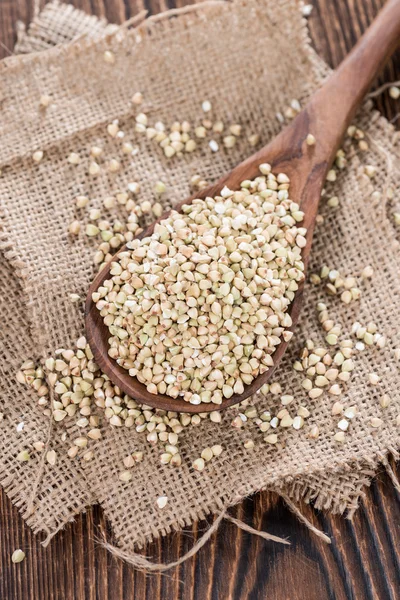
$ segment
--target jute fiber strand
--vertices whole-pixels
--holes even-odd
[[[275,113],[284,111],[294,97],[304,103],[330,71],[310,48],[305,25],[294,2],[251,0],[203,7],[170,19],[150,20],[132,30],[99,38],[101,24],[75,10],[52,3],[36,21],[33,31],[20,37],[19,50],[38,50],[39,39],[46,51],[8,59],[1,64],[1,109],[0,188],[1,361],[0,482],[34,531],[47,533],[46,541],[84,508],[96,502],[103,506],[124,559],[151,539],[183,527],[213,511],[223,518],[228,508],[256,490],[268,488],[295,502],[304,499],[334,512],[355,511],[361,493],[381,463],[399,448],[399,430],[395,420],[400,411],[400,375],[392,350],[400,345],[398,297],[400,293],[399,250],[390,214],[394,211],[387,188],[398,192],[400,183],[398,137],[386,120],[366,105],[356,121],[364,131],[371,150],[362,154],[349,150],[347,167],[326,188],[326,197],[339,196],[341,206],[332,210],[322,198],[321,213],[326,218],[316,231],[310,268],[315,273],[324,263],[346,275],[358,275],[367,264],[374,266],[374,277],[363,284],[361,300],[346,306],[321,288],[307,284],[302,318],[291,347],[276,376],[284,391],[296,396],[290,412],[302,403],[311,413],[302,431],[280,431],[278,446],[267,445],[256,426],[235,430],[230,424],[238,409],[225,410],[221,425],[204,419],[199,426],[187,428],[179,435],[183,465],[177,470],[159,463],[159,448],[150,448],[143,435],[131,429],[102,427],[103,439],[91,443],[95,458],[89,462],[67,458],[66,451],[80,432],[73,419],[61,425],[51,422],[37,405],[37,396],[15,380],[15,373],[24,359],[42,360],[59,348],[70,348],[83,332],[83,304],[70,303],[69,293],[78,293],[83,299],[94,273],[93,260],[94,244],[83,234],[72,240],[67,232],[69,223],[77,217],[73,199],[79,194],[88,194],[92,206],[102,209],[102,199],[133,180],[141,182],[140,199],[155,202],[154,185],[158,179],[167,183],[166,207],[190,195],[189,178],[197,172],[210,183],[252,152],[246,135],[260,133],[263,145],[282,128]],[[334,396],[310,400],[301,386],[302,376],[291,367],[307,337],[323,346],[324,334],[317,319],[316,302],[325,301],[332,319],[343,326],[342,338],[349,337],[353,321],[375,321],[389,342],[383,350],[372,347],[356,355],[356,368],[341,400],[344,405],[359,408],[342,445],[333,440],[339,418],[331,416]],[[210,99],[214,117],[228,123],[241,123],[245,132],[234,148],[212,154],[206,143],[193,153],[167,161],[160,148],[134,131],[134,111],[130,99],[137,90],[143,93],[151,121],[187,120],[197,124],[201,118],[201,101]],[[122,172],[111,175],[104,170],[96,179],[88,176],[89,148],[100,143],[107,158],[120,156],[116,141],[106,134],[106,125],[117,118],[127,138],[140,148],[134,160],[124,160]],[[56,466],[48,465],[43,454],[32,452],[30,463],[17,463],[16,454],[38,439],[57,452]],[[199,474],[190,465],[203,448],[219,442],[225,450]],[[117,479],[127,454],[144,449],[144,461],[135,466],[133,480],[126,485]],[[257,406],[277,412],[280,397],[255,395]],[[39,98],[50,93],[53,102],[45,112],[39,110]],[[376,179],[370,180],[362,171],[365,163],[377,166]],[[115,66],[103,62],[103,52],[110,47],[116,56]],[[95,28],[96,40],[85,39],[61,45]],[[366,378],[373,371],[383,378],[378,386],[369,385]],[[168,505],[162,511],[154,505],[159,495],[168,495]],[[386,392],[392,401],[386,410],[380,409],[379,397]],[[72,165],[65,159],[73,151],[83,158],[78,166]],[[37,165],[30,156],[36,149],[44,150],[44,159]],[[245,450],[242,443],[251,436],[257,442],[253,451]],[[315,441],[306,435],[315,423],[321,431]],[[381,417],[384,424],[375,430],[369,425],[372,417]],[[26,423],[22,433],[15,430],[20,419]],[[380,200],[370,194],[375,190],[382,192]],[[67,427],[67,440],[60,438]]]

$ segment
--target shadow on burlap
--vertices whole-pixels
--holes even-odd
[[[103,426],[103,440],[93,443],[94,459],[87,463],[67,458],[70,439],[79,434],[73,420],[67,424],[67,441],[60,439],[66,425],[52,424],[42,413],[34,394],[16,382],[15,373],[25,358],[43,359],[60,347],[69,347],[83,332],[83,306],[69,302],[68,294],[77,292],[83,298],[94,273],[92,258],[94,248],[83,234],[73,241],[67,234],[68,224],[76,218],[73,197],[87,193],[93,207],[103,208],[101,199],[135,179],[141,183],[141,200],[155,201],[154,182],[160,179],[167,183],[171,205],[189,195],[188,180],[197,172],[211,182],[251,152],[245,134],[233,149],[212,154],[206,144],[193,154],[167,161],[160,148],[134,132],[134,112],[130,100],[136,90],[144,93],[151,121],[199,120],[202,99],[211,100],[215,119],[241,123],[247,134],[260,133],[262,145],[281,129],[275,113],[284,111],[294,97],[304,102],[330,71],[309,47],[306,28],[294,3],[288,0],[266,1],[250,0],[207,7],[170,19],[144,23],[133,31],[120,31],[57,2],[49,4],[28,33],[21,33],[16,51],[36,53],[8,59],[2,62],[0,177],[0,259],[2,324],[0,332],[1,411],[5,414],[0,424],[0,482],[34,531],[47,533],[46,541],[87,506],[100,502],[110,522],[119,548],[129,552],[156,537],[186,526],[212,512],[220,512],[252,493],[266,487],[294,500],[314,501],[315,506],[339,513],[355,511],[362,491],[388,453],[395,455],[399,445],[399,367],[392,350],[400,345],[398,299],[400,295],[399,250],[390,218],[388,187],[399,190],[398,136],[384,118],[365,105],[357,120],[370,144],[370,151],[361,155],[350,150],[347,166],[327,188],[327,196],[338,195],[339,209],[320,208],[326,220],[316,230],[310,273],[326,264],[348,275],[357,275],[369,263],[376,269],[373,280],[364,284],[360,302],[346,306],[319,287],[306,287],[304,311],[291,348],[276,375],[285,392],[295,395],[295,406],[304,405],[312,412],[303,430],[281,432],[276,448],[265,443],[257,428],[237,430],[229,425],[237,410],[226,411],[220,426],[206,420],[180,434],[183,464],[178,470],[160,464],[158,448],[150,448],[141,433]],[[334,320],[343,326],[343,337],[349,337],[352,323],[374,320],[389,342],[384,350],[370,348],[356,357],[356,369],[341,401],[359,407],[343,445],[332,440],[338,419],[330,416],[334,398],[309,399],[291,365],[307,337],[323,345],[323,333],[317,319],[316,302],[325,301]],[[116,175],[102,173],[97,179],[87,176],[89,147],[101,142],[106,157],[118,156],[116,141],[106,135],[106,125],[117,118],[128,140],[139,146],[139,154]],[[55,467],[45,463],[44,454],[33,453],[30,463],[17,463],[16,454],[39,439],[58,452]],[[127,485],[118,480],[123,458],[136,449],[145,449],[145,460],[135,467],[133,482]],[[220,442],[225,451],[200,474],[189,466],[204,447]],[[257,394],[253,401],[265,409],[274,409],[280,404],[273,396]],[[52,95],[52,103],[46,113],[39,110],[39,98],[44,93]],[[363,163],[376,165],[378,173],[373,182],[363,174]],[[380,386],[368,386],[367,374],[373,370],[383,377]],[[116,55],[116,65],[106,64],[102,58],[105,49],[111,47]],[[85,157],[78,166],[69,165],[65,158],[73,151]],[[162,512],[154,506],[155,499],[165,493],[170,501]],[[386,410],[380,409],[379,397],[386,392],[393,400]],[[306,434],[314,423],[321,429],[318,440],[310,440]],[[368,421],[377,415],[384,420],[381,429],[372,430]],[[37,148],[44,151],[44,159],[36,165],[30,157]],[[243,448],[243,441],[251,436],[257,444],[251,453]],[[16,423],[25,421],[24,432],[16,433]],[[370,195],[375,189],[382,193],[380,201]]]

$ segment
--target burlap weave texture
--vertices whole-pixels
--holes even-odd
[[[376,269],[374,279],[364,285],[361,302],[347,306],[326,295],[322,288],[307,287],[303,314],[294,342],[277,375],[285,390],[312,411],[305,430],[282,433],[279,448],[266,445],[254,427],[251,431],[257,447],[250,453],[242,445],[251,430],[235,431],[230,425],[235,409],[226,412],[220,426],[205,421],[182,434],[183,467],[177,471],[159,464],[158,449],[149,449],[140,433],[103,427],[103,440],[94,444],[95,458],[87,464],[65,456],[70,443],[61,441],[62,426],[49,423],[36,404],[35,396],[15,381],[15,372],[24,358],[44,358],[59,347],[69,347],[83,331],[82,306],[70,303],[68,294],[75,291],[83,297],[94,272],[92,262],[93,248],[83,235],[73,242],[67,233],[68,223],[76,217],[72,199],[81,192],[90,195],[91,205],[101,207],[102,198],[134,179],[141,182],[141,199],[155,202],[154,182],[160,178],[168,184],[168,203],[172,204],[189,195],[189,177],[197,172],[211,182],[251,152],[245,135],[233,149],[212,154],[207,145],[192,155],[167,161],[158,147],[134,133],[134,113],[130,100],[136,90],[144,94],[151,119],[198,121],[202,99],[211,99],[214,116],[226,122],[241,122],[248,133],[259,132],[264,144],[282,127],[274,115],[297,97],[303,103],[329,71],[309,48],[305,28],[295,4],[288,0],[271,2],[251,1],[207,8],[169,20],[146,24],[135,31],[93,42],[81,40],[73,44],[2,63],[0,177],[0,233],[2,289],[0,293],[3,321],[1,328],[1,409],[5,416],[0,426],[0,481],[35,531],[45,531],[49,536],[85,507],[97,501],[103,505],[121,547],[128,549],[226,506],[265,486],[296,498],[316,499],[316,504],[340,512],[356,506],[361,490],[385,455],[398,449],[399,373],[392,349],[400,345],[398,326],[400,284],[397,241],[389,216],[387,188],[399,189],[397,135],[383,118],[366,106],[358,118],[372,149],[367,154],[350,153],[348,166],[327,189],[327,196],[338,195],[341,205],[336,211],[320,204],[325,221],[316,231],[310,273],[326,263],[347,275],[358,274],[369,263]],[[363,323],[374,320],[390,342],[384,350],[371,349],[357,357],[357,368],[343,399],[344,405],[356,405],[359,411],[342,446],[332,440],[336,422],[331,415],[332,398],[311,401],[301,387],[301,377],[291,370],[293,361],[306,337],[324,342],[315,307],[318,300],[327,302],[330,313],[348,335],[355,319]],[[30,36],[20,40],[20,51],[36,50],[65,42],[95,27],[76,12],[56,4],[50,5]],[[106,125],[118,117],[126,136],[140,148],[133,162],[126,161],[121,174],[90,178],[87,173],[89,147],[101,142],[108,157],[117,156],[116,141],[106,136]],[[38,457],[23,466],[15,461],[17,452],[39,438],[57,451],[58,461],[53,468]],[[123,458],[133,450],[145,448],[145,460],[135,468],[133,483],[127,486],[118,481]],[[189,465],[204,447],[219,442],[225,452],[199,475]],[[37,108],[42,93],[49,93],[54,100],[45,114]],[[378,176],[371,182],[362,172],[364,163],[378,166]],[[373,389],[365,380],[371,370],[382,375],[382,384]],[[278,399],[258,396],[254,401],[266,408],[277,408]],[[163,512],[154,507],[155,497],[166,493],[170,501]],[[108,65],[101,59],[105,48],[115,51],[116,65]],[[84,158],[78,166],[70,165],[65,159],[72,150]],[[318,440],[310,440],[305,433],[315,423],[322,431]],[[46,152],[41,164],[33,164],[30,155],[39,148]],[[393,398],[383,414],[378,398],[385,392]],[[375,416],[383,417],[384,425],[375,432],[368,423]],[[22,415],[25,423],[23,435],[14,428]],[[383,192],[380,200],[370,196],[373,190]],[[71,421],[68,436],[78,435]]]

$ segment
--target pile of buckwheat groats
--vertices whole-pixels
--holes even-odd
[[[111,263],[110,276],[92,296],[111,334],[109,355],[147,387],[150,393],[180,397],[191,404],[210,403],[221,404],[223,399],[243,393],[244,387],[274,364],[272,355],[282,338],[289,341],[293,333],[285,330],[293,324],[288,310],[299,284],[304,278],[301,250],[306,244],[306,230],[299,225],[305,215],[289,197],[289,178],[284,174],[273,175],[269,163],[259,167],[262,175],[251,181],[243,181],[238,191],[223,188],[219,197],[195,200],[182,208],[182,214],[173,211],[168,218],[157,224],[151,236],[128,243],[129,250],[120,253],[117,261]]]
[[[284,391],[278,381],[264,385],[260,391],[260,398],[253,397],[225,411],[201,412],[194,415],[165,411],[138,404],[126,395],[103,374],[95,362],[85,337],[79,338],[74,349],[60,348],[39,367],[32,360],[25,361],[17,375],[17,380],[37,391],[44,414],[59,423],[74,421],[80,433],[75,436],[65,430],[60,433],[62,440],[70,443],[68,454],[71,459],[91,460],[95,455],[90,443],[101,439],[104,420],[112,427],[133,428],[144,435],[149,445],[160,448],[160,463],[178,468],[183,460],[180,453],[179,436],[188,427],[197,426],[207,418],[217,426],[230,426],[247,432],[246,439],[242,440],[243,447],[248,451],[263,442],[280,448],[280,432],[285,429],[302,430],[310,439],[317,439],[320,433],[317,423],[306,424],[312,415],[307,407],[307,398],[333,397],[331,411],[333,418],[332,438],[338,443],[344,443],[352,419],[357,418],[357,407],[345,405],[340,399],[357,364],[357,355],[373,345],[380,349],[386,346],[386,339],[373,321],[364,325],[355,322],[347,337],[342,339],[341,325],[329,317],[327,305],[319,301],[317,309],[326,344],[318,346],[313,340],[308,339],[293,366],[300,378],[305,398],[295,397],[291,390]],[[222,348],[216,348],[204,358],[227,366],[227,379],[222,382],[228,397],[235,385],[231,380],[230,365],[234,359],[233,366],[251,363],[249,347],[259,350],[257,369],[268,368],[269,352],[281,336],[285,339],[285,328],[289,326],[288,314],[282,309],[280,317],[277,304],[271,307],[268,299],[264,306],[259,295],[260,306],[253,306],[249,299],[257,296],[257,290],[249,286],[252,265],[242,265],[242,252],[253,260],[250,247],[262,248],[270,241],[239,229],[246,224],[237,219],[238,233],[229,236],[240,248],[223,243],[221,256],[219,243],[211,244],[211,240],[205,239],[204,250],[212,249],[209,262],[193,262],[193,256],[199,249],[194,247],[192,257],[183,255],[185,260],[171,274],[175,278],[183,264],[194,263],[196,269],[188,269],[184,278],[196,293],[193,297],[197,303],[189,307],[188,320],[182,323],[187,333],[192,326],[192,319],[197,320],[197,335],[190,335],[191,345],[195,346],[201,336],[212,336],[213,325],[228,321],[228,326],[239,327],[249,322],[253,328],[244,335],[249,335],[248,342],[230,347],[238,334],[236,330],[222,333]],[[170,251],[174,246],[171,234],[178,235],[177,221],[181,221],[184,230],[192,217],[198,228],[206,225],[207,231],[201,231],[199,239],[210,236],[208,228],[223,229],[226,216],[217,212],[217,205],[232,210],[255,192],[263,201],[254,201],[254,208],[266,215],[274,215],[281,227],[273,228],[275,238],[278,231],[298,229],[299,238],[292,236],[283,250],[276,248],[275,262],[279,268],[279,281],[284,280],[289,284],[280,296],[290,303],[298,282],[303,276],[300,257],[300,249],[304,243],[304,233],[296,223],[301,221],[301,213],[296,205],[288,200],[288,181],[281,175],[280,180],[271,174],[268,166],[264,166],[262,176],[253,182],[246,182],[240,192],[224,191],[220,200],[211,199],[212,206],[207,206],[208,213],[204,224],[196,221],[203,205],[197,203],[182,215],[173,215],[167,225],[159,225],[157,237],[145,244],[134,242],[126,256],[113,264],[113,280],[106,287],[105,295],[116,294],[107,299],[116,307],[111,311],[100,304],[106,323],[113,328],[112,353],[117,357],[124,346],[120,337],[124,329],[117,319],[121,317],[122,308],[129,300],[118,293],[128,295],[121,289],[122,259],[126,262],[129,274],[143,281],[143,287],[133,287],[135,294],[141,289],[146,309],[151,313],[155,303],[153,298],[144,296],[144,292],[159,284],[154,280],[146,281],[134,270],[142,264],[141,257],[133,254],[141,249],[154,252],[152,260],[171,260]],[[74,198],[79,219],[69,225],[70,235],[79,235],[82,228],[82,220],[86,220],[85,234],[97,243],[93,262],[100,268],[111,261],[115,252],[142,231],[146,215],[157,218],[162,215],[163,207],[158,200],[166,191],[166,185],[161,180],[154,183],[155,203],[140,202],[140,182],[127,182],[126,189],[110,190],[110,194],[102,200],[104,209],[109,212],[122,207],[127,211],[127,218],[113,222],[102,217],[100,209],[90,207],[91,198],[81,195]],[[195,151],[199,143],[214,135],[208,143],[212,152],[218,151],[220,146],[214,137],[221,134],[223,147],[228,150],[242,133],[242,127],[236,124],[225,126],[219,121],[207,117],[194,127],[185,121],[173,123],[169,128],[159,121],[150,126],[143,107],[142,112],[136,115],[136,132],[159,144],[167,158]],[[309,278],[312,284],[322,286],[329,296],[338,295],[345,304],[358,301],[362,292],[362,283],[373,277],[373,269],[368,264],[360,274],[344,276],[336,269],[323,266],[319,273],[311,273]],[[88,157],[88,172],[94,177],[104,169],[110,172],[119,172],[123,167],[123,156],[136,156],[138,149],[126,137],[118,122],[114,121],[107,126],[107,135],[121,143],[122,158],[104,158],[102,146],[93,146]],[[337,210],[341,200],[335,196],[329,197],[329,182],[334,182],[339,171],[346,167],[346,153],[342,148],[337,154],[334,167],[327,173],[327,189],[322,193],[329,209]],[[30,461],[32,452],[46,452],[46,461],[53,466],[59,458],[53,449],[47,450],[45,441],[37,440],[31,447],[21,450],[16,457],[19,461]],[[216,444],[204,449],[191,465],[195,470],[202,471],[207,463],[223,452],[216,429]],[[134,465],[143,459],[144,449],[139,448],[123,460],[119,476],[120,482],[130,482]],[[348,130],[347,140],[351,142],[350,151],[367,152],[369,147],[362,130],[352,126]],[[381,427],[384,410],[390,405],[390,397],[382,392],[377,415],[369,424],[372,430]],[[220,400],[214,389],[191,389],[190,400],[205,402],[214,394],[213,402]],[[293,119],[300,110],[300,103],[295,99],[287,109],[276,115],[279,122]],[[198,300],[212,293],[216,296],[209,306],[207,325],[202,325],[200,310],[204,303]],[[157,325],[148,320],[149,332],[139,323],[142,332],[134,331],[144,348]],[[162,306],[166,320],[172,321],[171,316],[179,318],[179,306]],[[256,329],[265,317],[270,319],[271,328],[279,330],[269,335]],[[260,399],[265,396],[280,402],[281,408],[268,410]],[[203,189],[207,184],[204,178],[196,174],[190,182],[193,189]],[[187,280],[187,273],[199,273],[201,281],[209,281],[210,288],[200,286],[200,282]],[[72,165],[78,165],[84,159],[76,151],[65,158]],[[214,281],[211,266],[216,260],[225,267],[217,273],[221,280]],[[379,386],[381,379],[378,373],[368,373],[368,385]],[[364,165],[363,174],[373,180],[377,169],[372,165]],[[147,382],[143,369],[150,368],[154,378],[154,368],[144,363],[149,358],[142,354],[141,375]],[[132,97],[132,106],[142,105],[144,97],[139,92]],[[178,393],[186,387],[188,379],[164,384],[173,387],[179,382]],[[160,496],[155,503],[161,510],[169,501],[166,496]],[[39,162],[47,157],[38,149],[32,157],[34,162]],[[41,108],[47,109],[52,99],[44,94],[41,99]],[[242,368],[242,386],[254,376]],[[210,101],[202,102],[202,112],[210,114],[212,108]],[[305,141],[311,148],[319,142],[309,133]],[[261,349],[249,339],[251,333],[261,338]],[[249,145],[258,145],[258,134],[248,136]],[[179,284],[172,293],[185,295],[186,291]],[[72,302],[81,302],[80,296],[71,291],[70,298]],[[198,368],[195,364],[188,369],[203,368],[215,370],[215,365],[207,364]],[[148,383],[157,386],[157,391],[163,391],[162,380]],[[235,312],[239,293],[241,300],[242,313]],[[192,353],[204,350],[187,344]],[[400,361],[400,349],[394,349],[395,358]],[[238,234],[251,237],[237,242]],[[154,366],[158,364],[157,351],[155,347]],[[251,294],[247,298],[243,292],[246,286]],[[323,222],[323,216],[318,215],[317,226]],[[266,254],[264,260],[273,260],[272,254]],[[187,350],[187,357],[181,352],[185,361],[191,358]],[[87,209],[89,222],[82,215]],[[393,191],[389,188],[386,195],[392,197]],[[112,56],[104,56],[105,61],[113,60]],[[290,265],[290,261],[296,257],[296,265]],[[287,272],[295,268],[292,278]],[[182,281],[169,282],[172,287]],[[260,281],[268,274],[262,271]],[[102,302],[101,292],[96,302]],[[21,421],[18,425],[20,431],[24,425]],[[374,191],[374,195],[379,198],[380,192]],[[400,427],[400,414],[396,421]],[[393,218],[400,223],[396,213]],[[237,217],[229,215],[232,222]],[[221,301],[229,296],[228,302]],[[185,299],[176,297],[178,302]]]

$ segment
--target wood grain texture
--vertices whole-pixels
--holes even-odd
[[[274,494],[262,493],[246,500],[231,513],[257,529],[262,529],[279,536],[290,537],[291,547],[265,541],[238,530],[234,525],[223,522],[217,534],[193,559],[164,575],[144,575],[114,559],[95,540],[107,526],[100,508],[94,507],[57,535],[46,550],[40,546],[40,538],[33,535],[4,494],[0,494],[0,599],[6,600],[266,600],[398,600],[400,585],[400,556],[399,497],[387,476],[381,473],[373,483],[352,522],[337,516],[329,516],[304,505],[302,511],[308,519],[332,538],[332,545],[327,545],[307,530]],[[188,531],[169,536],[146,547],[146,555],[163,562],[171,560],[187,550],[212,521],[211,517],[206,521],[202,521]],[[10,559],[12,551],[19,546],[28,554],[23,564],[13,565]]]
[[[109,531],[100,507],[94,507],[59,534],[45,550],[40,544],[42,538],[34,536],[4,494],[0,491],[0,600],[286,600],[398,600],[400,596],[400,541],[399,496],[385,473],[381,473],[372,484],[352,522],[340,517],[328,515],[304,505],[301,510],[309,520],[332,538],[332,545],[326,545],[307,530],[274,494],[265,493],[257,494],[234,509],[231,513],[254,527],[282,537],[290,537],[292,545],[288,547],[265,541],[238,530],[233,524],[223,522],[218,532],[197,556],[165,575],[143,575],[111,557],[96,541],[101,531]],[[309,20],[311,36],[318,51],[331,66],[337,66],[375,16],[384,0],[313,0],[314,10]],[[90,13],[104,16],[111,21],[120,22],[146,7],[152,13],[189,3],[181,0],[73,0],[74,5]],[[0,57],[9,54],[15,42],[17,19],[28,23],[33,14],[33,0],[0,0]],[[158,541],[146,548],[146,555],[158,561],[169,561],[188,550],[212,521],[211,517],[187,530]],[[390,120],[400,113],[400,102],[392,100],[386,91],[375,103]],[[378,84],[400,78],[400,55],[399,51],[378,80]],[[16,566],[10,561],[13,550],[20,547],[27,553],[27,559]],[[400,467],[395,472],[400,479]]]

